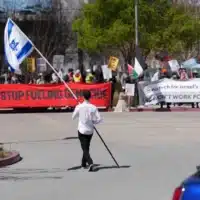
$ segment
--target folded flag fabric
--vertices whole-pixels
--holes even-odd
[[[6,59],[10,67],[13,71],[19,70],[20,63],[21,64],[24,60],[25,58],[29,56],[34,49],[34,47],[32,43],[28,38],[20,29],[11,19],[8,19],[7,22],[4,32],[4,48]]]
[[[133,73],[133,77],[136,79],[143,74],[143,69],[139,62],[138,63],[138,59],[136,57],[135,59],[135,63]]]
[[[134,68],[130,65],[128,63],[128,72],[130,76],[133,72],[133,70]]]
[[[134,79],[136,79],[143,74],[143,69],[139,62],[138,61],[136,57],[135,59],[135,63],[134,67],[128,64],[128,71],[129,75],[132,75]]]

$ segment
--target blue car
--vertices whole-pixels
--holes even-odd
[[[183,182],[180,186],[175,189],[173,196],[173,200],[200,200],[200,166],[198,166],[197,169],[196,173],[195,173],[191,176],[185,180]]]

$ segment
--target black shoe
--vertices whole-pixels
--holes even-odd
[[[85,169],[89,168],[88,167],[86,164],[82,164],[81,167]]]
[[[94,164],[91,164],[88,169],[88,172],[92,172],[94,169]]]

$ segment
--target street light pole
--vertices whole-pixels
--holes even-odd
[[[138,35],[138,0],[135,0],[135,58],[137,58],[139,42]],[[135,105],[138,105],[139,100],[138,85],[138,78],[135,83],[135,92],[134,101]],[[135,66],[135,61],[134,64]]]
[[[136,48],[139,44],[138,35],[138,0],[135,0],[135,42]]]

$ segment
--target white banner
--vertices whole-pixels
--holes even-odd
[[[139,85],[140,89],[141,91],[142,89],[142,93],[139,94],[144,96],[142,98],[146,106],[147,105],[152,104],[150,105],[156,104],[161,102],[176,103],[185,103],[200,102],[200,80],[199,78],[197,79],[193,79],[186,81],[179,81],[168,79],[164,79],[154,82],[148,83],[148,84],[144,82]]]

